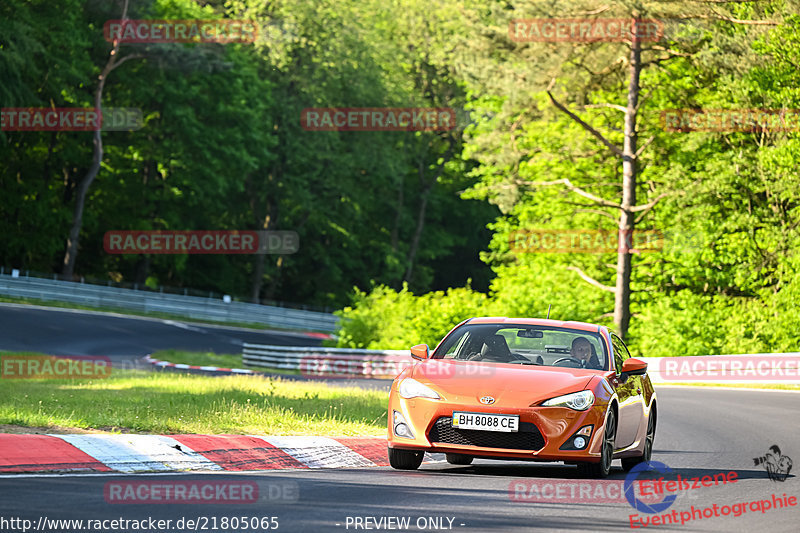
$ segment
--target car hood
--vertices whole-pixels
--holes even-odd
[[[428,360],[415,365],[412,376],[415,379],[430,386],[443,395],[446,401],[456,403],[482,405],[478,399],[484,396],[492,396],[495,401],[491,404],[499,407],[526,407],[532,404],[564,394],[584,390],[594,376],[603,373],[593,370],[500,364],[443,360]]]

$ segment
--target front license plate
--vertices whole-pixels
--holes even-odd
[[[519,428],[519,415],[507,415],[467,412],[453,412],[452,425],[454,428],[486,431],[511,432],[518,432]]]

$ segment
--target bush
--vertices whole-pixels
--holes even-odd
[[[352,305],[336,313],[341,319],[337,347],[377,349],[406,349],[415,344],[427,343],[432,349],[450,329],[467,318],[490,314],[488,298],[485,294],[472,290],[469,286],[428,293],[420,296],[413,295],[406,285],[398,292],[385,286],[375,287],[369,294],[356,289]]]

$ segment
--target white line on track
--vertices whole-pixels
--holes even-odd
[[[45,478],[100,477],[127,477],[158,476],[162,477],[169,476],[204,475],[221,475],[256,474],[276,472],[285,472],[293,470],[299,470],[308,471],[308,469],[272,469],[268,470],[230,471],[205,471],[183,472],[179,471],[173,472],[147,472],[131,473],[117,472],[57,473],[32,473],[10,474],[0,474],[0,479],[13,478]]]

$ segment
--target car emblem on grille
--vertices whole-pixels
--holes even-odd
[[[492,404],[495,402],[495,398],[490,396],[484,396],[478,399],[483,404],[487,405]]]

